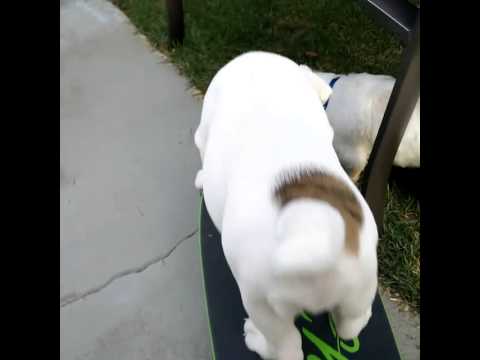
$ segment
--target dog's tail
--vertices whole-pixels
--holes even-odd
[[[286,229],[282,241],[272,255],[273,267],[274,272],[279,275],[303,275],[316,274],[327,271],[335,267],[338,262],[340,256],[345,248],[345,229],[342,217],[339,213],[329,209],[327,213],[323,213],[324,217],[318,217],[313,214],[306,214],[303,219],[298,218],[294,220],[296,228],[292,231]],[[303,216],[300,212],[298,216]]]
[[[273,259],[274,269],[275,273],[279,275],[303,275],[316,274],[320,272],[325,272],[333,268],[337,263],[343,247],[343,243],[332,241],[326,241],[324,242],[318,242],[316,247],[305,247],[299,244],[294,244],[281,247],[275,254]]]
[[[308,66],[304,65],[298,65],[303,72],[317,93],[323,105],[328,100],[332,93],[331,87],[322,79],[313,72]]]

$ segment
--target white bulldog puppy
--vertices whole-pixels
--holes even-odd
[[[372,214],[364,199],[342,167],[333,147],[334,134],[320,99],[327,100],[331,89],[323,80],[317,79],[313,88],[310,73],[285,57],[267,52],[249,52],[236,58],[224,66],[214,77],[205,95],[200,124],[195,134],[195,142],[203,162],[195,181],[197,188],[202,188],[207,209],[215,225],[221,233],[224,254],[240,290],[243,304],[249,317],[244,324],[246,346],[264,359],[303,360],[301,337],[294,324],[295,317],[304,310],[314,314],[328,311],[332,313],[339,335],[346,340],[356,337],[368,322],[377,286],[377,228]]]
[[[333,91],[326,105],[327,116],[335,134],[333,144],[339,158],[343,166],[352,179],[356,181],[366,165],[385,112],[395,81],[394,77],[382,75],[374,75],[365,73],[342,75],[331,73],[314,71],[316,75],[325,82],[331,85]],[[404,168],[420,168],[420,98],[419,98],[410,119],[394,159],[394,165]],[[317,79],[312,79],[312,85],[317,89],[318,85]],[[306,65],[300,65],[306,71],[311,71]],[[323,93],[317,90],[320,97],[323,98]]]

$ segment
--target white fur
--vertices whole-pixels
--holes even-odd
[[[382,75],[375,75],[364,73],[344,75],[338,75],[333,73],[315,72],[318,77],[328,83],[336,76],[341,76],[334,86],[327,108],[328,119],[335,132],[334,147],[341,162],[349,172],[356,178],[366,165],[385,112],[395,81],[394,77]],[[420,167],[420,98],[419,98],[406,129],[394,160],[394,165],[401,167]],[[317,82],[312,81],[314,88],[318,88]],[[323,98],[322,92],[319,92],[319,98]]]
[[[197,175],[196,186],[203,189],[205,203],[215,225],[222,234],[222,245],[226,258],[239,287],[245,309],[249,316],[244,325],[246,345],[265,359],[302,360],[301,337],[294,325],[294,317],[304,310],[314,313],[332,311],[340,336],[349,339],[358,335],[369,319],[377,283],[377,262],[376,258],[377,230],[371,211],[359,192],[342,168],[333,148],[333,133],[318,95],[309,82],[309,75],[295,63],[284,57],[266,52],[249,52],[238,57],[223,67],[212,80],[204,99],[201,121],[194,137],[202,159],[202,168]],[[355,258],[344,251],[344,223],[340,213],[326,202],[310,199],[293,200],[281,210],[273,197],[276,178],[281,171],[300,166],[312,166],[343,179],[359,200],[365,220],[359,232],[359,254]],[[321,98],[328,98],[328,88]],[[319,89],[326,89],[325,84],[319,84]]]

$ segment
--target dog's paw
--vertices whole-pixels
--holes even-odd
[[[203,171],[201,170],[200,169],[197,173],[195,180],[195,188],[199,190],[202,190],[203,186]]]
[[[244,330],[245,342],[248,349],[255,352],[261,356],[264,360],[270,359],[274,359],[274,355],[269,346],[264,336],[256,327],[250,319],[245,319]]]
[[[367,324],[371,316],[371,308],[369,308],[364,314],[358,317],[354,318],[348,318],[340,320],[337,326],[337,322],[335,322],[337,328],[337,332],[340,337],[345,340],[350,340],[358,336],[363,329]]]

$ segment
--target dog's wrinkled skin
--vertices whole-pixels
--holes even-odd
[[[385,112],[395,81],[394,77],[382,75],[375,75],[364,73],[344,75],[314,71],[317,76],[328,83],[335,77],[340,76],[335,84],[326,110],[329,121],[335,132],[334,147],[342,164],[349,175],[356,181],[366,165]],[[420,168],[420,98],[419,98],[406,129],[394,160],[394,165],[404,168]],[[316,89],[316,81],[311,82]],[[301,65],[304,69],[309,70],[305,65]]]
[[[244,325],[246,346],[265,359],[302,360],[301,337],[294,324],[295,316],[304,310],[314,313],[331,311],[340,336],[346,339],[355,338],[368,322],[377,285],[377,229],[371,212],[361,195],[341,166],[333,147],[333,133],[318,93],[324,102],[331,93],[327,83],[317,79],[315,87],[311,86],[311,74],[288,59],[271,53],[251,52],[236,58],[222,68],[213,79],[204,98],[201,121],[194,138],[202,160],[202,169],[198,172],[195,182],[197,188],[203,188],[204,199],[211,218],[222,235],[222,244],[225,256],[239,287],[244,307],[249,316]]]

